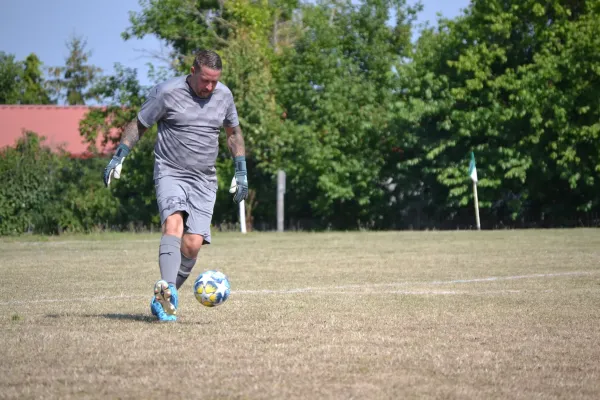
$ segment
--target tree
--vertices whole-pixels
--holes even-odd
[[[26,58],[24,65],[25,65],[22,77],[22,93],[20,103],[23,104],[52,104],[45,79],[42,73],[42,63],[36,55],[33,53]]]
[[[143,11],[131,16],[132,27],[123,34],[125,38],[154,34],[171,46],[179,72],[188,72],[194,49],[201,47],[216,49],[223,57],[225,65],[222,79],[234,92],[247,144],[249,169],[256,186],[258,203],[250,205],[265,216],[269,214],[276,170],[284,167],[291,183],[288,187],[296,200],[290,204],[288,215],[295,215],[295,219],[320,219],[319,226],[354,227],[361,225],[376,226],[383,218],[375,213],[383,208],[385,184],[380,176],[391,146],[387,124],[391,117],[387,105],[398,82],[393,70],[410,47],[411,23],[418,8],[408,7],[404,0],[379,0],[328,2],[302,4],[293,0],[258,1],[238,0],[230,2],[168,0],[161,2],[143,1]],[[225,148],[219,161],[226,168],[229,157]]]
[[[126,31],[122,33],[122,37],[127,40],[133,37],[141,38],[152,33],[167,43],[172,49],[173,67],[187,73],[187,68],[190,63],[189,58],[195,50],[203,48],[208,49],[218,50],[226,44],[226,38],[227,24],[223,18],[224,6],[225,2],[217,0],[200,0],[196,1],[184,0],[164,0],[159,2],[150,0],[140,0],[142,9],[139,13],[131,12],[129,17],[131,25]]]
[[[26,232],[42,234],[53,234],[65,231],[80,232],[89,232],[100,227],[114,226],[121,208],[118,200],[107,191],[97,173],[105,166],[105,161],[99,158],[81,159],[71,159],[65,151],[55,152],[45,145],[44,138],[32,132],[26,132],[19,138],[14,147],[7,147],[0,150],[0,235],[20,234]]]
[[[304,7],[302,21],[304,34],[285,55],[278,71],[277,97],[287,116],[297,127],[291,141],[285,148],[286,171],[291,181],[290,189],[298,203],[290,205],[303,218],[320,216],[322,226],[330,225],[337,228],[374,227],[382,223],[381,209],[385,200],[385,183],[381,173],[387,156],[391,150],[389,122],[392,116],[387,106],[398,83],[393,70],[410,48],[410,27],[416,10],[402,1],[368,0],[359,2],[326,2]],[[397,19],[389,23],[393,11]]]
[[[16,61],[15,56],[0,52],[0,104],[52,104],[48,89],[48,84],[45,79],[42,72],[42,63],[39,59],[36,54],[32,53],[23,61]]]
[[[66,60],[65,66],[51,68],[50,71],[54,78],[51,82],[55,90],[59,96],[64,96],[65,102],[69,105],[84,105],[86,101],[92,97],[88,90],[94,81],[101,72],[101,69],[87,63],[92,53],[86,50],[87,41],[83,38],[79,36],[73,36],[66,44],[69,54]]]
[[[550,214],[556,223],[598,207],[596,196],[599,147],[598,142],[598,97],[592,94],[600,87],[597,70],[598,60],[598,21],[600,9],[598,1],[561,2],[557,0],[534,1],[475,0],[462,16],[452,21],[442,20],[438,31],[428,30],[421,38],[411,63],[403,66],[401,72],[406,90],[398,94],[395,104],[397,130],[409,133],[397,138],[397,146],[404,150],[405,158],[401,160],[396,181],[419,182],[422,188],[415,195],[428,198],[429,214],[437,214],[438,220],[455,219],[472,200],[469,180],[466,173],[468,153],[473,150],[478,158],[480,205],[495,223],[542,221]]]
[[[18,104],[21,96],[20,91],[22,79],[22,63],[15,61],[15,56],[11,54],[7,54],[3,52],[0,52],[0,104]]]
[[[0,235],[19,234],[45,225],[48,214],[45,208],[54,201],[53,190],[56,184],[60,167],[59,157],[43,144],[44,138],[39,136],[32,132],[26,132],[18,140],[14,147],[6,147],[0,151],[0,176],[2,183],[0,187]]]

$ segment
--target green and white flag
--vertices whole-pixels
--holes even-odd
[[[469,167],[469,175],[470,177],[475,183],[479,181],[478,180],[476,166],[474,154],[475,153],[471,152],[471,157]]]

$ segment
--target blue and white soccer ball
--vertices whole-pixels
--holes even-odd
[[[223,304],[228,298],[230,294],[230,284],[226,275],[219,271],[209,270],[200,274],[195,281],[193,288],[196,299],[203,305],[209,307],[214,307]]]

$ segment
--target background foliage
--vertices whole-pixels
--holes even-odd
[[[155,82],[188,72],[196,48],[215,48],[224,60],[223,82],[233,90],[247,145],[251,191],[247,206],[247,223],[257,229],[272,229],[275,224],[275,178],[278,168],[287,171],[286,222],[287,228],[320,229],[468,228],[473,225],[472,184],[467,174],[469,152],[476,152],[479,177],[479,193],[483,227],[597,225],[600,158],[600,0],[474,0],[461,16],[415,33],[414,21],[421,7],[402,0],[321,1],[273,0],[194,1],[184,0],[144,1],[140,13],[133,13],[123,39],[154,34],[168,45],[173,62],[168,69],[151,70]],[[4,149],[0,161],[2,184],[0,188],[0,233],[148,227],[158,224],[152,176],[154,129],[147,134],[126,161],[123,178],[108,191],[101,187],[100,173],[107,159],[73,160],[64,155],[50,154],[34,134],[24,137],[16,149]],[[91,110],[80,129],[97,154],[117,142],[124,125],[135,117],[148,89],[140,85],[135,71],[117,65],[114,76],[100,76],[96,68],[86,64],[85,40],[74,38],[67,47],[72,50],[65,67],[53,67],[56,79],[44,82],[36,55],[18,63],[12,55],[0,54],[0,100],[5,103],[56,102],[63,96],[73,105],[94,98],[106,107]],[[213,222],[223,228],[237,222],[236,208],[226,190],[234,167],[223,139],[217,166],[220,186]],[[104,140],[101,150],[92,146],[99,134]]]

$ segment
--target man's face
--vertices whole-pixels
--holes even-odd
[[[191,75],[190,84],[196,95],[202,98],[206,98],[210,96],[214,90],[221,75],[221,71],[208,68],[209,67],[201,66],[198,70],[192,66],[191,71]]]

